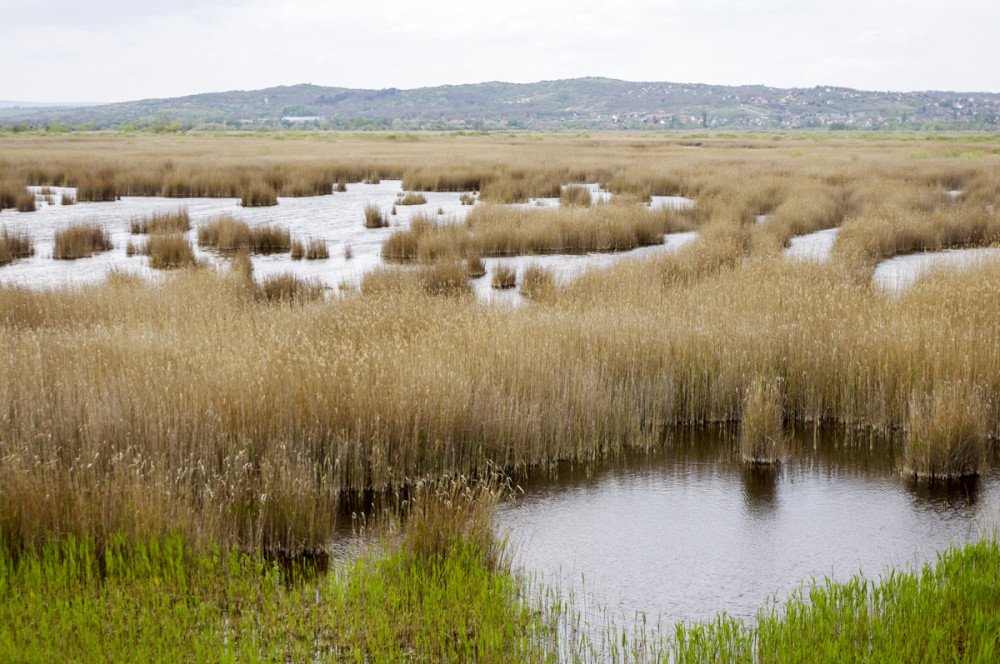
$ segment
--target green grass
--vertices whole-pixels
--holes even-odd
[[[118,661],[279,662],[283,661],[452,662],[593,662],[907,662],[996,662],[1000,650],[1000,548],[992,539],[949,550],[919,572],[895,571],[878,582],[858,575],[845,582],[811,582],[785,603],[771,603],[750,625],[722,613],[709,623],[679,624],[670,630],[638,620],[631,629],[609,625],[572,630],[581,620],[565,602],[540,601],[522,578],[497,565],[488,543],[468,532],[447,532],[447,513],[429,522],[435,536],[408,528],[400,544],[373,550],[323,571],[310,561],[281,565],[255,554],[193,550],[179,538],[132,542],[116,539],[100,552],[91,543],[70,538],[15,558],[0,546],[0,661]],[[569,628],[558,631],[556,619]]]
[[[382,555],[367,555],[319,576],[306,563],[283,568],[256,555],[194,552],[177,538],[165,541],[113,546],[98,553],[91,544],[70,540],[45,547],[37,555],[0,562],[0,661],[190,661],[205,662],[360,661],[483,662],[536,661],[542,658],[530,635],[543,631],[539,616],[519,601],[520,586],[512,575],[490,571],[476,546],[462,544],[431,564],[404,548]]]
[[[673,643],[675,662],[907,662],[996,662],[1000,656],[1000,567],[1000,548],[995,540],[986,540],[939,554],[937,564],[927,564],[920,572],[894,571],[880,582],[858,575],[845,582],[813,582],[794,595],[786,605],[776,604],[761,610],[752,628],[723,614],[710,624],[678,626]]]

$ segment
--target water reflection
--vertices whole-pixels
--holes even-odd
[[[741,473],[743,484],[745,503],[749,514],[756,515],[763,515],[777,507],[777,493],[778,479],[781,472],[779,467],[752,464],[744,467]]]
[[[979,480],[929,486],[915,484],[899,473],[896,452],[900,442],[876,436],[845,436],[842,432],[811,428],[793,433],[787,461],[776,468],[746,468],[738,459],[732,430],[687,430],[670,433],[659,452],[626,455],[599,466],[562,467],[554,474],[522,481],[524,497],[500,508],[501,529],[518,545],[520,564],[578,597],[590,593],[612,612],[631,617],[638,609],[666,621],[710,619],[720,610],[748,619],[776,593],[782,598],[809,578],[846,578],[860,570],[875,577],[891,566],[914,566],[935,558],[936,552],[978,536],[984,516],[1000,512],[995,465]]]

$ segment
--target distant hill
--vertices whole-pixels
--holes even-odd
[[[583,78],[523,84],[493,82],[408,89],[355,89],[304,84],[249,91],[229,91],[162,99],[152,99],[70,109],[36,108],[2,109],[0,125],[21,127],[55,125],[77,128],[148,127],[165,129],[207,127],[286,127],[303,126],[342,129],[557,129],[647,128],[756,130],[789,128],[864,129],[963,129],[1000,130],[1000,94],[977,92],[874,92],[835,87],[787,88],[623,81],[604,78]]]

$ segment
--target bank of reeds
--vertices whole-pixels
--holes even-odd
[[[910,401],[902,472],[931,480],[948,479],[976,475],[982,471],[987,454],[987,437],[986,408],[979,390],[957,383],[943,383],[935,386],[930,394],[914,394]]]
[[[34,194],[26,189],[17,194],[14,204],[15,209],[20,212],[31,212],[36,211],[36,198]]]
[[[784,455],[784,417],[783,398],[780,382],[757,377],[752,380],[745,390],[740,424],[739,451],[741,459],[746,463],[759,464],[772,464],[780,462]]]
[[[77,177],[78,178],[74,183],[77,189],[76,200],[87,202],[109,202],[117,200],[119,195],[115,170],[109,166],[91,170],[87,169],[82,171]]]
[[[240,199],[242,207],[260,207],[273,206],[278,204],[277,197],[277,192],[271,187],[263,183],[252,183],[243,187],[240,194]]]
[[[22,191],[27,191],[23,185],[12,182],[0,180],[0,210],[7,209],[15,209],[18,198]]]
[[[245,222],[225,213],[201,225],[198,229],[198,245],[210,247],[226,252],[234,252],[242,250],[264,254],[289,252],[292,247],[291,235],[287,228],[269,224],[261,226],[251,227]]]
[[[361,297],[349,295],[271,311],[248,298],[245,283],[206,271],[180,272],[166,284],[122,283],[40,293],[6,286],[0,289],[0,402],[12,416],[0,423],[0,491],[11,516],[2,527],[18,542],[58,531],[96,537],[123,522],[151,529],[179,528],[193,537],[288,549],[317,547],[344,497],[354,492],[397,489],[412,479],[448,470],[473,472],[489,460],[511,470],[564,458],[588,460],[623,446],[654,444],[665,424],[739,421],[744,412],[746,378],[763,368],[784,379],[784,417],[801,422],[832,422],[889,432],[907,427],[912,396],[951,380],[981,392],[985,430],[997,432],[1000,350],[995,310],[1000,300],[1000,273],[987,265],[963,274],[940,274],[891,299],[851,280],[839,264],[795,264],[770,256],[724,263],[691,278],[676,276],[705,249],[695,248],[605,273],[601,289],[587,290],[582,283],[559,286],[556,305],[493,311],[468,298],[430,297],[417,268],[391,268],[365,277]],[[387,272],[394,283],[380,290],[372,284]]]
[[[78,223],[66,227],[56,232],[53,253],[53,258],[67,260],[89,257],[94,254],[112,249],[113,245],[107,230],[102,225],[95,223]]]
[[[245,275],[181,270],[161,284],[117,278],[106,284],[39,291],[0,285],[0,413],[0,503],[6,506],[0,527],[13,548],[33,546],[55,533],[104,540],[120,530],[127,539],[179,531],[195,542],[291,551],[322,548],[345,502],[402,489],[419,478],[475,472],[493,463],[514,472],[565,458],[587,463],[624,448],[660,444],[663,426],[741,421],[749,376],[762,375],[782,380],[785,420],[895,433],[910,426],[913,399],[954,383],[981,396],[983,428],[994,436],[1000,429],[1000,329],[1000,270],[988,263],[964,273],[934,273],[898,296],[885,296],[857,277],[856,252],[844,245],[826,264],[785,262],[767,228],[803,187],[829,187],[830,201],[812,219],[847,227],[875,214],[889,197],[920,220],[983,207],[980,198],[953,200],[941,192],[938,181],[985,182],[997,174],[990,159],[973,165],[907,156],[920,146],[851,144],[860,159],[843,159],[844,146],[817,145],[825,159],[795,161],[766,141],[683,150],[671,141],[645,141],[639,151],[611,139],[586,145],[567,141],[540,147],[527,142],[491,147],[488,158],[474,159],[484,142],[455,143],[455,151],[419,152],[423,175],[492,169],[501,174],[534,158],[556,182],[633,181],[660,193],[683,193],[699,199],[694,210],[664,216],[678,230],[697,228],[699,237],[679,251],[593,270],[556,288],[551,306],[481,307],[472,297],[432,297],[419,269],[390,268],[365,277],[360,294],[349,292],[284,308],[260,300]],[[0,160],[0,171],[10,180],[68,184],[76,178],[77,156],[62,162],[43,145],[37,163],[16,141]],[[448,263],[474,253],[481,229],[444,222],[457,239],[414,219],[438,244],[415,244],[400,255]],[[545,211],[493,207],[476,224],[498,218],[497,238],[520,248],[518,215]],[[93,160],[146,159],[139,151],[156,148],[111,141],[115,151],[95,152]],[[138,167],[132,180],[115,169],[115,186],[137,191],[158,181]],[[908,216],[897,214],[890,246],[906,246]],[[595,205],[556,212],[598,218],[616,207]],[[245,158],[262,145],[252,140],[231,148]],[[628,215],[662,214],[631,202]],[[357,147],[360,176],[369,171],[366,153]],[[754,224],[752,212],[772,214],[769,224]],[[195,159],[190,155],[173,170],[189,172]],[[180,154],[206,143],[172,145]]]
[[[921,251],[938,251],[949,248],[992,245],[1000,239],[1000,210],[976,203],[944,204],[923,206],[878,204],[873,202],[844,223],[834,248],[839,255],[871,264],[896,255]]]
[[[434,261],[443,256],[455,257],[473,253],[483,256],[507,256],[537,253],[574,253],[590,251],[622,251],[638,247],[662,243],[664,233],[693,229],[694,223],[686,214],[664,209],[652,210],[645,206],[623,202],[616,202],[583,208],[563,208],[521,209],[492,205],[475,207],[464,222],[437,222],[426,216],[414,216],[409,228],[395,231],[383,246],[383,258],[398,260]]]
[[[131,220],[130,225],[130,233],[137,234],[182,233],[191,229],[190,218],[187,208],[169,212],[156,212],[148,216]]]
[[[77,202],[75,196],[69,193],[63,193],[60,198],[60,204],[65,206],[69,205],[73,205]]]
[[[23,230],[13,232],[4,227],[0,233],[0,266],[9,263],[16,259],[29,257],[34,255],[34,244],[30,236]]]

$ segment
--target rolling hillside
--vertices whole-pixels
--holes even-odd
[[[1000,93],[915,92],[874,92],[822,86],[790,89],[755,86],[718,86],[699,84],[629,82],[604,78],[582,78],[524,84],[495,82],[410,89],[366,90],[301,84],[248,91],[231,91],[76,108],[6,108],[0,115],[0,126],[39,127],[56,124],[72,128],[106,128],[128,126],[191,127],[312,126],[340,129],[481,129],[485,128],[546,129],[651,128],[748,130],[790,128],[865,129],[973,128],[989,130],[1000,129]]]

